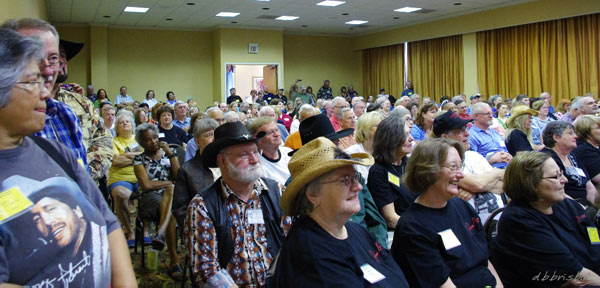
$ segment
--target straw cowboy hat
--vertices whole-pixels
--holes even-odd
[[[296,216],[298,212],[298,202],[300,198],[300,191],[308,184],[315,179],[324,174],[340,167],[356,164],[366,166],[370,166],[374,164],[374,159],[369,153],[355,153],[350,155],[352,159],[335,159],[335,150],[337,146],[327,138],[323,137],[318,138],[302,146],[292,157],[288,166],[291,174],[292,180],[286,188],[281,198],[280,204],[281,208],[285,215],[292,216]]]
[[[517,106],[516,106],[511,109],[511,113],[509,118],[506,122],[506,125],[512,127],[514,120],[515,119],[519,116],[525,114],[529,114],[533,116],[539,115],[539,111],[532,109],[525,105],[519,105]]]
[[[214,131],[214,141],[206,146],[203,151],[202,154],[203,159],[208,167],[217,167],[217,156],[221,150],[231,146],[255,141],[261,138],[265,135],[265,132],[258,133],[255,139],[241,122],[231,122],[229,123],[225,123],[218,127]]]

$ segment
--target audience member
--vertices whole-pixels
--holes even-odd
[[[145,99],[141,102],[148,104],[149,109],[151,110],[158,102],[155,98],[155,94],[154,90],[148,90],[146,94]]]
[[[542,145],[542,134],[548,122],[556,120],[549,117],[549,103],[543,100],[538,100],[532,103],[532,108],[538,112],[538,114],[533,116],[531,125],[531,129],[532,143],[538,146],[536,150],[540,150]]]
[[[505,168],[512,157],[508,152],[503,137],[495,130],[488,128],[491,126],[493,116],[490,108],[487,103],[482,102],[474,104],[472,113],[474,121],[474,124],[469,131],[469,142],[472,150],[477,152],[487,159],[492,166],[496,168]]]
[[[329,118],[335,130],[338,131],[342,128],[336,116],[339,111],[344,108],[348,108],[349,107],[348,102],[344,99],[346,98],[340,97],[338,96],[333,99],[332,102],[333,109],[331,117],[329,114],[327,115]]]
[[[349,129],[356,129],[356,122],[354,114],[352,108],[341,108],[336,115],[337,119],[340,124],[340,130]],[[347,136],[339,139],[339,143],[338,148],[344,150],[353,145],[356,144],[354,133]]]
[[[405,83],[405,87],[406,89],[402,91],[401,96],[405,96],[412,97],[412,96],[414,93],[413,85],[412,81],[408,81]]]
[[[507,128],[506,126],[506,122],[508,119],[507,114],[509,114],[508,106],[504,101],[496,105],[496,111],[495,116],[492,120],[493,124],[489,127],[495,130],[503,137],[505,137]]]
[[[434,103],[426,103],[421,106],[418,113],[414,123],[415,124],[410,132],[413,139],[418,142],[429,138],[433,124],[437,111],[437,105]]]
[[[547,154],[536,152],[523,152],[514,157],[506,170],[504,189],[512,200],[505,209],[498,224],[497,236],[493,238],[490,251],[494,265],[506,287],[522,286],[531,287],[600,286],[600,264],[597,260],[600,256],[600,246],[594,245],[597,240],[597,231],[593,220],[588,217],[580,204],[565,196],[564,185],[567,181],[563,174],[563,170]],[[548,128],[555,122],[548,124]]]
[[[273,107],[269,106],[265,106],[260,109],[260,110],[258,114],[258,117],[266,117],[264,116],[272,117],[276,122],[278,118],[278,117]],[[279,127],[281,137],[284,142],[286,141],[289,134],[286,128],[283,124],[277,123],[278,129]]]
[[[228,104],[230,104],[234,102],[240,103],[244,101],[242,99],[240,96],[236,95],[236,89],[234,88],[230,88],[230,96],[227,97],[226,102]]]
[[[374,136],[376,131],[379,124],[383,119],[382,113],[373,112],[369,112],[359,117],[357,124],[357,128],[355,131],[354,136],[357,143],[351,146],[343,151],[349,154],[360,153],[367,153],[371,155],[373,154],[373,148]],[[368,178],[370,165],[366,166],[356,166],[355,168],[362,176],[366,181]]]
[[[296,131],[292,132],[286,140],[284,145],[289,148],[293,150],[297,150],[302,146],[302,142],[300,136],[299,127],[302,122],[312,116],[319,114],[319,111],[315,108],[308,104],[303,104],[300,108],[298,112],[298,127]],[[295,126],[293,123],[291,131]]]
[[[559,118],[559,119],[570,110],[571,102],[570,100],[566,99],[563,99],[559,100],[555,114],[555,116]]]
[[[145,123],[148,123],[148,117],[146,113],[143,109],[136,109],[134,113],[134,115],[135,125],[138,126]]]
[[[416,147],[408,161],[404,181],[411,191],[419,194],[416,200],[403,214],[396,227],[391,252],[394,258],[403,270],[410,285],[417,287],[470,287],[501,286],[501,282],[488,258],[488,252],[485,233],[476,212],[464,201],[455,197],[459,192],[458,182],[464,177],[462,171],[463,149],[461,144],[452,139],[440,138],[421,142]]]
[[[100,105],[101,103],[106,102],[110,104],[111,103],[110,100],[107,95],[106,91],[103,89],[99,89],[97,92],[95,101],[94,102],[94,107],[97,108],[101,108]]]
[[[356,119],[357,119],[366,112],[366,105],[364,101],[361,97],[356,97],[352,98],[352,109],[354,113]]]
[[[256,139],[261,132],[265,136],[257,141],[257,145],[261,153],[261,162],[263,170],[263,176],[270,179],[274,180],[284,187],[286,180],[290,177],[290,173],[288,169],[288,165],[290,158],[288,154],[293,150],[282,145],[282,141],[279,129],[272,117],[259,117],[250,123],[250,132]]]
[[[587,171],[590,178],[597,188],[599,187],[598,183],[600,183],[600,148],[599,150],[600,142],[600,117],[589,115],[584,115],[579,117],[575,125],[575,131],[577,135],[577,147],[573,152],[573,153],[581,163]]]
[[[156,113],[157,119],[159,119],[159,137],[160,141],[164,141],[170,144],[176,144],[183,147],[185,149],[188,141],[186,133],[184,130],[178,127],[173,124],[174,114],[174,109],[169,105],[162,105]]]
[[[295,153],[290,164],[293,179],[287,187],[281,201],[281,208],[286,215],[297,216],[295,221],[281,249],[271,287],[287,287],[291,285],[334,287],[353,287],[360,283],[377,282],[377,285],[400,287],[409,287],[402,272],[384,247],[373,239],[359,224],[347,220],[362,209],[358,197],[361,191],[360,174],[355,171],[352,165],[373,165],[373,159],[370,155],[362,153],[348,155],[338,149],[334,143],[324,137],[320,137],[306,144]],[[364,271],[365,267],[369,267],[370,271],[377,271],[377,281],[368,279],[372,276]]]
[[[127,94],[127,87],[125,86],[121,86],[120,89],[120,94],[115,97],[115,106],[119,109],[123,109],[126,105],[134,102],[133,98]]]
[[[189,108],[187,103],[181,101],[177,101],[174,105],[174,113],[173,122],[172,120],[173,125],[178,127],[182,129],[186,134],[189,130],[191,122],[189,121],[191,120],[187,113]]]
[[[534,145],[532,140],[531,129],[533,116],[538,115],[538,111],[523,105],[514,106],[511,111],[511,116],[506,122],[508,129],[506,132],[506,138],[505,142],[508,152],[514,157],[518,151],[530,151],[542,149],[542,146]]]
[[[166,94],[166,103],[174,106],[177,101],[176,97],[173,91],[168,91]]]
[[[325,80],[323,85],[318,91],[316,98],[319,99],[324,99],[326,100],[333,99],[332,89],[330,86],[330,82],[329,80]],[[310,93],[312,93],[312,89],[310,86],[311,90],[310,88]],[[308,90],[307,93],[309,93]]]

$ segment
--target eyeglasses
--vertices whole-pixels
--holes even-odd
[[[244,152],[240,154],[227,153],[223,152],[222,153],[224,154],[233,155],[238,158],[242,160],[247,161],[249,160],[251,156],[257,157],[257,159],[260,155],[260,152],[257,150],[253,150],[255,151],[248,152]]]
[[[355,180],[358,183],[360,183],[361,178],[361,174],[358,172],[356,172],[352,175],[348,175],[343,177],[343,179],[336,179],[336,180],[320,182],[320,184],[336,183],[337,182],[343,183],[347,188],[350,188]]]
[[[457,172],[462,171],[464,167],[463,163],[457,163],[459,164],[453,163],[452,164],[444,165],[443,167],[450,169],[453,172]]]
[[[27,81],[15,82],[15,84],[19,84],[23,85],[28,88],[24,89],[23,87],[18,87],[20,88],[28,91],[32,91],[31,87],[32,88],[36,88],[39,90],[43,89],[44,85],[45,82],[43,80],[39,79],[35,81]]]
[[[491,111],[490,112],[484,113],[477,113],[475,114],[481,115],[492,116],[493,115]]]
[[[269,131],[265,131],[266,134],[264,135],[270,135],[268,136],[278,133],[280,133],[280,131],[277,127],[277,129],[273,129]]]
[[[44,59],[45,61],[39,64],[41,71],[43,68],[50,67],[54,69],[60,68],[59,67],[60,63],[60,59],[59,56],[55,55],[51,56],[47,57],[49,58]],[[49,64],[46,64],[47,63]]]
[[[555,180],[560,181],[560,179],[564,176],[564,172],[560,170],[558,174],[554,176],[542,177],[542,179],[551,179]]]

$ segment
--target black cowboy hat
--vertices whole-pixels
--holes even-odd
[[[84,43],[71,42],[71,41],[60,39],[60,41],[59,45],[63,47],[65,51],[66,55],[66,60],[68,61],[78,54],[80,52],[84,45]]]
[[[208,167],[217,167],[217,154],[223,149],[231,146],[255,141],[265,136],[265,132],[258,133],[255,139],[241,122],[231,122],[229,123],[225,123],[218,127],[214,131],[214,141],[205,147],[202,153],[202,157]]]

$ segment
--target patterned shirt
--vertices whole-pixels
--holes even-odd
[[[139,165],[143,165],[148,175],[148,179],[151,181],[166,181],[171,180],[171,164],[170,159],[165,152],[160,159],[154,159],[150,157],[145,153],[137,155],[133,157],[133,166]],[[173,153],[172,157],[177,157],[176,151],[173,150],[172,153]],[[166,189],[164,188],[159,190]]]
[[[249,224],[249,214],[251,210],[261,211],[260,195],[267,185],[260,179],[255,182],[253,190],[247,202],[241,201],[221,178],[220,183],[226,204],[227,216],[227,221],[230,227],[230,234],[234,242],[232,258],[225,269],[239,287],[261,287],[265,285],[266,273],[275,255],[271,255],[267,249],[266,228],[264,224]],[[188,251],[191,256],[191,263],[194,274],[205,283],[210,282],[215,275],[223,269],[219,264],[217,252],[219,243],[215,239],[216,233],[213,223],[209,216],[206,205],[202,197],[198,195],[192,199],[188,207],[185,227],[188,241]],[[282,216],[282,227],[286,234],[291,224],[290,218]]]
[[[332,89],[331,87],[325,88],[323,85],[318,91],[317,95],[317,99],[322,99],[320,98],[327,99],[333,99],[332,93]]]
[[[83,132],[79,120],[71,108],[67,105],[53,99],[46,99],[46,112],[45,125],[43,130],[36,133],[34,135],[49,139],[55,140],[65,145],[72,150],[78,160],[88,170],[86,150],[83,140]]]

